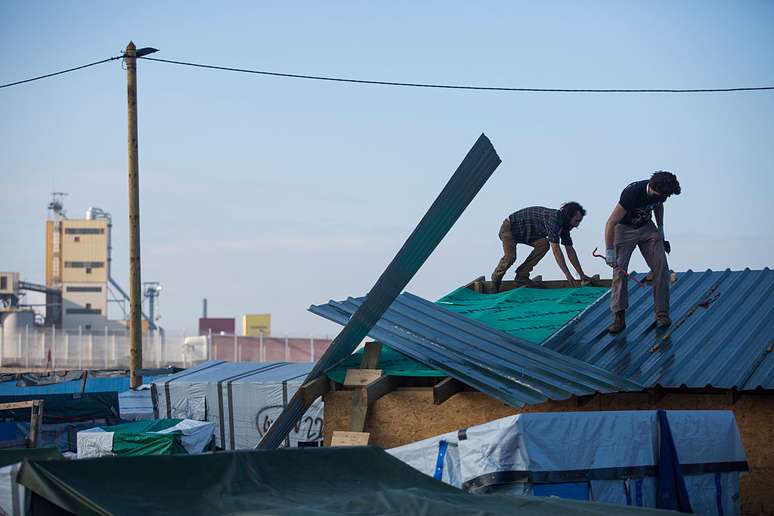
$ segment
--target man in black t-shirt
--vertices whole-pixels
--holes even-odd
[[[583,271],[574,249],[570,231],[578,226],[587,212],[578,202],[567,202],[559,210],[537,206],[522,209],[513,213],[503,221],[499,231],[499,236],[503,246],[503,256],[498,263],[492,275],[492,280],[495,292],[499,291],[502,279],[509,267],[515,263],[517,243],[531,246],[533,250],[524,262],[516,270],[515,282],[517,286],[530,285],[529,274],[551,247],[555,259],[571,287],[579,287],[581,282],[590,280]],[[565,246],[568,259],[578,273],[580,281],[575,280],[568,268],[559,245],[560,243]]]
[[[620,333],[625,327],[625,311],[628,307],[628,289],[626,273],[633,248],[638,247],[651,270],[654,299],[656,323],[660,328],[671,325],[669,314],[669,273],[664,240],[664,211],[663,204],[669,196],[681,194],[680,185],[675,175],[665,171],[656,171],[649,180],[638,181],[630,184],[622,192],[618,203],[610,215],[605,228],[606,262],[614,269],[612,286],[611,309],[614,315],[614,321],[608,329],[611,334]],[[657,226],[650,219],[654,212]]]

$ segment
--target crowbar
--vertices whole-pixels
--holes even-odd
[[[645,287],[644,283],[639,280],[634,276],[630,274],[626,271],[622,269],[616,264],[613,268],[614,271],[619,271],[626,275],[628,279],[633,281],[641,288]],[[598,253],[598,248],[595,248],[591,255],[601,258],[606,261],[605,256]]]

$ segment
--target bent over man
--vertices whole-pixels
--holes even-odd
[[[578,202],[569,202],[556,209],[536,206],[522,209],[513,213],[502,223],[499,233],[504,253],[492,275],[495,292],[499,291],[503,276],[516,259],[516,244],[526,244],[533,248],[532,252],[516,270],[516,285],[525,285],[529,283],[529,274],[550,248],[558,265],[573,288],[579,285],[569,271],[559,244],[564,245],[569,259],[582,281],[590,281],[583,271],[573,247],[570,231],[578,226],[587,212]]]
[[[650,179],[631,183],[622,191],[619,201],[613,210],[605,226],[606,262],[614,268],[612,285],[611,306],[614,321],[608,329],[611,334],[617,334],[625,328],[625,311],[628,307],[628,289],[626,273],[631,255],[635,247],[639,247],[640,251],[651,270],[656,322],[658,327],[665,327],[671,324],[669,313],[669,270],[665,251],[664,232],[664,210],[663,203],[672,195],[678,195],[682,192],[676,175],[666,171],[656,171]],[[657,227],[650,218],[655,211]]]

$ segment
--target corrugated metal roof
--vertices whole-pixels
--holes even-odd
[[[547,400],[565,399],[573,395],[643,390],[642,386],[599,368],[516,338],[409,293],[402,293],[367,334],[373,338],[418,361],[444,371],[451,376],[473,387],[513,406],[540,403]],[[363,302],[363,298],[349,300],[310,307],[311,312],[344,325]]]
[[[630,306],[626,315],[627,328],[620,335],[610,335],[606,329],[611,321],[608,293],[556,334],[544,342],[543,346],[600,367],[647,386],[737,388],[743,390],[774,387],[774,272],[767,268],[763,270],[686,272],[677,274],[677,281],[671,287],[671,316],[674,324],[668,329],[655,329],[654,310],[651,288],[638,288],[632,281],[629,288]],[[711,299],[706,308],[699,306],[689,315],[691,309],[707,298]],[[673,331],[669,341],[663,342],[662,337],[669,330]],[[678,324],[683,316],[685,322]]]

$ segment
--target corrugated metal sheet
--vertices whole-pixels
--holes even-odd
[[[619,335],[612,336],[605,330],[611,321],[608,293],[560,331],[543,343],[545,347],[600,367],[647,386],[736,388],[744,390],[774,387],[774,272],[767,268],[763,270],[686,272],[677,274],[677,282],[671,286],[672,335],[667,343],[661,341],[667,329],[655,329],[652,293],[650,288],[639,288],[630,281],[630,306],[626,313],[627,329]],[[690,310],[709,297],[710,301],[706,308],[698,307],[688,316]],[[678,328],[681,317],[687,317]]]
[[[309,374],[307,381],[313,380],[352,353],[374,325],[427,259],[501,162],[489,139],[482,133],[441,192],[367,295],[363,304],[351,317]],[[311,403],[298,390],[290,402],[258,444],[258,448],[274,448],[278,446]]]
[[[576,395],[643,390],[642,386],[601,369],[511,336],[472,319],[452,312],[438,305],[408,293],[404,293],[398,297],[368,334],[379,341],[418,361],[444,371],[451,376],[473,387],[513,406],[540,403],[549,399],[556,400]],[[349,300],[310,307],[310,311],[340,324],[345,324],[362,303],[363,298]]]

